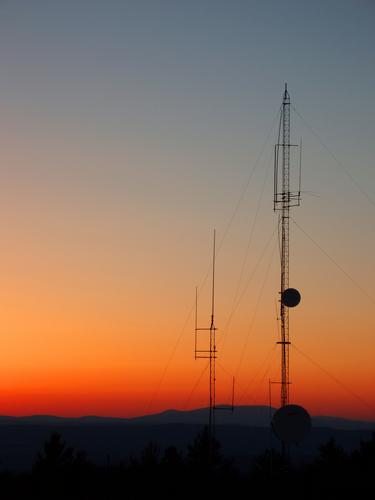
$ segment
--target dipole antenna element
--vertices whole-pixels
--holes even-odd
[[[280,119],[278,138],[274,151],[274,211],[279,211],[279,232],[281,260],[280,287],[280,340],[277,342],[281,348],[281,408],[289,404],[289,347],[290,343],[289,328],[289,307],[295,307],[300,301],[300,294],[295,288],[289,288],[289,225],[291,208],[300,205],[301,197],[301,150],[300,154],[298,188],[293,191],[289,188],[291,183],[290,156],[291,147],[298,147],[298,145],[290,143],[290,96],[285,83]]]

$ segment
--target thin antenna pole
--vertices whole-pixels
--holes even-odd
[[[210,334],[209,361],[210,368],[209,395],[209,429],[210,443],[215,435],[215,416],[216,394],[216,331],[214,319],[215,307],[215,281],[216,247],[216,232],[214,228],[213,241],[213,247],[212,280],[211,322],[209,336]]]
[[[197,359],[197,343],[198,325],[198,288],[196,285],[195,294],[195,348],[194,353],[195,351],[195,359]]]
[[[232,391],[232,413],[234,410],[235,393],[235,378],[233,375]]]
[[[211,327],[214,323],[215,301],[215,271],[216,251],[216,231],[214,228],[213,239],[213,255],[212,276],[212,299],[211,320]]]
[[[272,418],[271,413],[271,396],[272,398],[271,393],[271,379],[269,379],[269,385],[268,389],[269,389],[268,393],[269,399],[269,420],[271,423]]]
[[[300,198],[301,190],[301,184],[302,166],[302,137],[300,137],[300,141],[299,162],[299,189],[298,194]]]

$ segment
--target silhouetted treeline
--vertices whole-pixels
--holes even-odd
[[[89,461],[84,453],[67,446],[59,434],[52,434],[38,454],[31,472],[22,474],[4,473],[0,475],[0,496],[1,500],[46,499],[54,500],[77,499],[121,499],[126,500],[147,498],[186,499],[193,500],[198,498],[259,499],[277,498],[302,499],[360,499],[375,498],[374,474],[375,470],[375,432],[371,440],[361,442],[359,448],[348,454],[332,439],[322,446],[318,457],[312,462],[304,464],[293,464],[286,452],[282,455],[274,450],[270,450],[255,459],[247,472],[240,472],[233,463],[221,455],[219,442],[209,439],[206,429],[199,434],[188,448],[187,453],[183,454],[173,446],[161,451],[156,443],[149,443],[140,456],[131,458],[120,464],[110,464],[110,456],[104,466],[95,465]]]

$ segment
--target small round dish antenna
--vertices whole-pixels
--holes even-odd
[[[295,307],[300,303],[301,297],[301,296],[298,290],[293,288],[289,288],[283,291],[281,295],[281,300],[284,306],[289,307]]]
[[[286,405],[286,406],[279,408],[275,413],[272,419],[271,426],[277,437],[285,444],[296,444],[302,441],[310,431],[311,427],[311,418],[308,412],[302,407],[298,405]]]

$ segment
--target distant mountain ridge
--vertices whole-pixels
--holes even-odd
[[[46,439],[54,432],[58,432],[67,444],[78,450],[84,450],[91,461],[104,465],[110,455],[111,463],[120,463],[132,456],[139,456],[150,442],[156,443],[161,450],[173,445],[184,454],[208,420],[208,408],[201,408],[188,411],[168,410],[160,413],[131,418],[117,418],[94,416],[70,418],[42,415],[20,417],[0,416],[0,471],[9,470],[30,470],[37,454],[41,450]],[[217,419],[216,436],[221,444],[222,454],[233,459],[245,470],[251,458],[262,453],[270,446],[280,450],[280,444],[270,429],[270,417],[275,410],[265,406],[240,406],[233,411],[217,411]],[[305,440],[293,449],[293,456],[303,460],[312,460],[319,452],[319,446],[333,437],[348,453],[359,447],[362,440],[370,440],[375,427],[375,422],[366,422],[326,416],[313,417],[313,428]]]
[[[0,416],[0,426],[9,425],[78,426],[93,425],[97,426],[118,425],[153,425],[170,424],[203,425],[207,422],[208,414],[208,408],[200,408],[186,411],[170,409],[159,413],[129,418],[105,417],[98,416],[64,417],[45,415],[38,415],[18,417],[8,416]],[[216,420],[218,425],[261,427],[269,427],[269,423],[275,409],[267,406],[236,406],[234,412],[228,411],[218,411]],[[321,427],[344,430],[375,430],[375,422],[356,420],[331,416],[312,416],[313,427]]]

